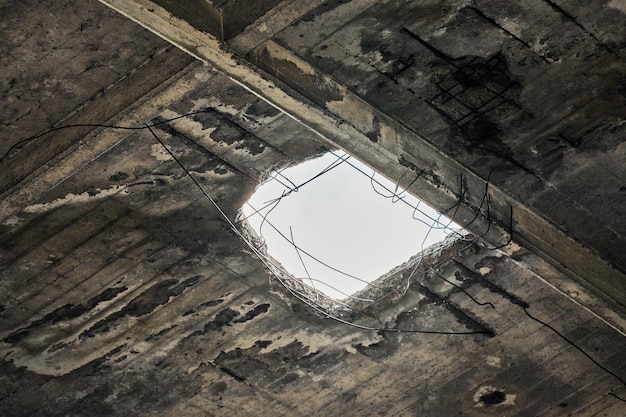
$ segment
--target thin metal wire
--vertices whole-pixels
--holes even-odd
[[[227,223],[231,229],[259,259],[266,267],[271,274],[290,294],[322,315],[337,322],[344,324],[363,330],[383,332],[454,335],[490,334],[490,332],[485,330],[471,331],[452,331],[400,329],[401,328],[389,328],[369,326],[356,323],[346,320],[332,313],[326,309],[307,295],[287,284],[287,280],[282,277],[289,275],[278,265],[255,246],[237,227],[230,219],[217,203],[195,178],[185,166],[165,144],[149,125],[145,126],[155,138],[179,166],[180,166],[216,209],[220,215]],[[342,303],[335,300],[332,301],[336,303]],[[302,279],[298,281],[302,284]]]
[[[424,257],[435,254],[452,245],[458,240],[463,240],[475,242],[489,232],[491,224],[490,211],[490,203],[491,199],[488,191],[491,173],[486,181],[485,190],[481,199],[481,203],[474,216],[466,226],[473,224],[477,219],[486,203],[486,207],[488,223],[486,232],[468,240],[465,228],[450,228],[467,192],[463,177],[460,177],[459,196],[456,203],[444,211],[454,210],[453,216],[449,220],[441,211],[436,218],[430,216],[418,208],[422,200],[418,200],[416,205],[412,205],[403,197],[407,190],[401,189],[399,185],[404,175],[397,180],[393,191],[379,181],[375,179],[375,172],[368,174],[347,160],[350,156],[345,153],[330,152],[337,159],[317,174],[298,185],[283,174],[284,170],[278,171],[283,178],[293,186],[285,186],[282,181],[278,181],[287,188],[279,197],[269,201],[262,209],[254,209],[253,215],[262,215],[262,220],[259,232],[264,242],[263,226],[267,224],[273,229],[294,248],[304,267],[309,282],[319,282],[347,298],[370,303],[376,302],[375,300],[359,298],[338,290],[325,282],[312,278],[308,272],[301,255],[304,254],[324,266],[349,278],[357,280],[369,286],[379,289],[384,289],[384,287],[367,281],[337,269],[313,256],[304,250],[293,241],[293,234],[291,240],[269,221],[268,217],[281,200],[293,192],[298,191],[305,185],[325,174],[342,163],[346,163],[356,170],[369,178],[372,187],[378,194],[395,202],[401,201],[414,209],[412,217],[428,226],[428,231],[423,237],[421,244],[421,255],[414,259],[413,268],[406,280],[407,282],[402,294],[406,293],[410,287],[412,280]],[[426,250],[425,243],[433,230],[447,230],[452,232],[455,239],[447,239],[443,242]],[[424,220],[416,216],[416,212],[420,212],[425,218],[430,219],[432,223],[428,223]],[[421,170],[411,182],[410,186],[416,182],[425,170]],[[273,207],[263,215],[262,211],[269,206]],[[388,192],[388,195],[378,190],[377,186]],[[273,174],[269,180],[277,177]],[[383,297],[390,296],[386,293]],[[448,220],[443,222],[442,218]]]
[[[316,294],[316,301],[318,292],[315,286],[315,283],[311,276],[301,255],[300,251],[298,247],[295,243],[295,239],[294,239],[292,227],[290,225],[290,232],[291,242],[293,243],[293,247],[300,261],[308,279],[313,289]]]

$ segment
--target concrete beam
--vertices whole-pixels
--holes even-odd
[[[274,6],[280,2],[279,0],[182,0],[173,2],[168,0],[154,0],[154,3],[162,7],[173,15],[186,21],[198,30],[208,33],[221,40],[226,40],[235,36]]]

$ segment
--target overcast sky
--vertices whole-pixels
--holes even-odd
[[[433,229],[425,240],[429,227],[412,218],[414,210],[396,199],[386,198],[375,192],[369,178],[348,164],[343,163],[283,198],[266,218],[286,236],[290,238],[292,231],[295,243],[305,251],[335,268],[370,282],[404,262],[424,248],[445,238],[446,232]],[[279,261],[293,276],[307,280],[307,269],[310,276],[349,294],[364,288],[366,284],[334,272],[302,253],[304,268],[294,247],[265,223],[262,231],[270,255]],[[337,160],[337,156],[329,153],[321,157],[284,170],[282,174],[296,184],[301,184],[316,175]],[[257,210],[288,190],[276,180],[270,180],[261,186],[248,202]],[[319,282],[313,282],[314,287],[335,298],[346,298],[342,294]],[[348,161],[370,175],[374,171],[351,156]],[[374,178],[392,191],[396,185],[377,173]],[[258,234],[262,218],[257,214],[248,219]],[[434,218],[439,218],[437,212],[422,202],[418,207]],[[404,198],[413,205],[418,204],[418,200],[407,193],[403,193]],[[249,217],[254,210],[246,204],[244,214]],[[376,189],[386,195],[391,194],[376,184]],[[277,176],[282,182],[288,183],[284,178]]]

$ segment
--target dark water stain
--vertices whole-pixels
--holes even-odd
[[[270,306],[270,304],[265,303],[257,306],[251,310],[248,311],[243,317],[239,319],[234,321],[234,323],[243,323],[249,321],[253,319],[259,315],[265,313],[269,310]]]
[[[294,382],[299,379],[299,375],[297,373],[293,372],[289,373],[287,373],[283,378],[281,382],[285,384],[288,384]]]
[[[42,318],[33,322],[28,326],[17,331],[6,337],[3,341],[7,343],[16,343],[27,337],[35,331],[44,327],[77,318],[93,309],[100,303],[112,300],[119,294],[127,290],[125,285],[120,287],[113,287],[107,289],[83,303],[77,305],[71,304],[66,304],[49,313]]]
[[[494,123],[483,117],[479,116],[461,125],[460,129],[463,136],[469,143],[468,150],[472,150],[478,146],[496,138],[500,131],[500,128]]]
[[[195,308],[187,311],[182,314],[182,316],[187,316],[214,306],[216,306],[224,302],[224,299],[217,299],[215,300],[211,300],[203,303],[199,305]]]
[[[376,143],[380,140],[381,136],[380,130],[381,128],[381,124],[377,117],[374,117],[372,122],[373,126],[372,130],[369,131],[364,134],[369,138],[370,142]]]
[[[221,381],[223,382],[212,383],[209,388],[209,393],[212,395],[218,395],[224,393],[227,389],[228,386],[226,382]]]
[[[222,351],[215,360],[215,364],[221,369],[239,381],[243,381],[259,373],[267,373],[269,366],[261,360],[255,357],[255,352],[251,352],[251,350],[255,350],[259,348],[252,347],[254,348],[246,349],[236,348],[226,352]]]
[[[99,321],[90,328],[81,333],[78,338],[93,337],[97,334],[106,333],[115,322],[125,317],[140,317],[150,313],[158,307],[167,303],[171,297],[175,297],[179,295],[186,289],[194,285],[201,279],[201,275],[197,275],[180,282],[176,279],[170,279],[164,280],[153,285],[131,301],[123,308]]]
[[[123,310],[126,315],[140,317],[151,312],[159,306],[167,303],[171,297],[179,296],[185,289],[194,285],[201,279],[201,275],[196,275],[185,280],[179,283],[177,279],[171,279],[165,280],[156,284],[131,301]]]
[[[341,5],[349,3],[352,0],[330,0],[324,2],[315,8],[311,11],[300,18],[300,22],[308,22],[313,20],[317,17],[331,10],[332,10]]]
[[[239,316],[239,312],[236,311],[230,308],[227,308],[217,313],[213,320],[205,324],[204,328],[204,332],[212,331],[217,330],[225,326],[230,326],[231,321],[236,317]]]
[[[273,343],[271,340],[257,340],[254,346],[259,347],[262,349],[263,349],[269,346]]]
[[[166,328],[155,334],[149,336],[144,340],[149,341],[155,339],[168,333],[178,327],[178,325],[176,325]]]
[[[252,155],[257,155],[262,153],[266,148],[266,144],[262,141],[251,135],[246,135],[236,147],[236,149],[240,150],[244,150],[248,151]]]
[[[279,110],[273,106],[263,101],[258,101],[247,107],[244,114],[254,120],[254,119],[258,118],[270,118],[275,117],[281,114]]]
[[[218,312],[213,319],[205,324],[202,330],[195,331],[185,337],[181,341],[182,344],[189,343],[195,343],[191,341],[196,338],[201,337],[217,330],[236,324],[244,323],[269,310],[270,304],[262,304],[251,310],[246,315],[235,321],[235,318],[239,317],[240,313],[232,308],[228,307]],[[270,345],[273,342],[269,341],[257,341],[254,347],[257,348],[262,349]]]
[[[505,392],[498,390],[494,391],[480,396],[479,401],[483,403],[487,406],[500,404],[506,400],[506,396]]]
[[[416,58],[413,52],[405,52],[389,44],[396,42],[405,40],[394,39],[382,41],[378,31],[367,28],[361,31],[360,48],[364,54],[374,53],[378,56],[384,64],[377,65],[379,73],[395,84],[399,84],[400,77],[408,70],[416,64]]]
[[[501,52],[488,57],[468,56],[454,59],[444,56],[438,58],[447,63],[448,71],[443,71],[438,79],[433,82],[437,89],[426,101],[456,129],[455,140],[460,140],[466,151],[494,156],[510,164],[509,168],[517,168],[529,173],[541,180],[513,151],[502,136],[504,130],[530,120],[532,116],[519,102],[519,97],[523,88],[521,82],[512,78],[506,58]],[[450,142],[450,152],[459,153],[454,140]],[[454,90],[454,94],[449,93]]]
[[[118,171],[117,173],[113,174],[109,177],[109,180],[112,181],[117,182],[122,181],[128,178],[129,176],[127,173]]]
[[[363,355],[376,360],[380,360],[392,355],[399,350],[400,335],[398,333],[382,332],[378,332],[382,336],[382,340],[376,343],[366,346],[359,344],[353,346],[357,351]]]

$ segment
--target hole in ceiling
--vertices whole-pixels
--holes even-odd
[[[382,276],[432,245],[447,239],[452,235],[463,236],[460,226],[353,157],[341,152],[329,152],[322,156],[270,174],[269,178],[260,185],[242,210],[243,216],[265,245],[269,256],[280,263],[283,270],[320,292],[335,300],[342,300],[363,289]]]

